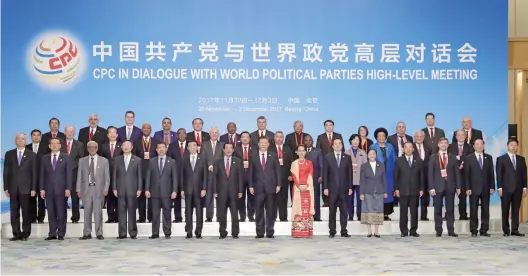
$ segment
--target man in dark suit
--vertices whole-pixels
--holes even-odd
[[[519,232],[519,212],[521,205],[522,197],[525,197],[527,193],[527,170],[525,158],[517,154],[518,148],[518,141],[515,139],[509,139],[507,146],[507,153],[497,158],[496,164],[497,176],[497,186],[499,194],[501,198],[502,220],[502,228],[505,237],[510,235],[523,237],[525,234]],[[511,209],[511,233],[509,223],[510,207]]]
[[[88,156],[87,146],[88,141],[96,141],[99,147],[105,143],[107,139],[107,129],[98,126],[99,118],[97,114],[89,114],[89,126],[80,129],[78,137],[78,141],[80,141],[83,145],[85,150],[83,156]]]
[[[197,141],[188,141],[187,145],[188,145],[189,154],[184,156],[184,159],[182,171],[182,184],[183,186],[181,195],[185,200],[185,230],[187,234],[186,237],[188,239],[192,238],[193,226],[193,211],[196,211],[196,225],[195,234],[197,239],[202,239],[203,219],[203,213],[202,198],[204,198],[208,189],[209,179],[207,164],[205,159],[200,157],[198,153]]]
[[[51,152],[42,157],[40,171],[40,179],[39,183],[43,183],[40,193],[41,197],[46,200],[46,204],[48,213],[49,233],[46,240],[63,240],[66,232],[67,211],[66,209],[65,198],[69,197],[72,191],[73,175],[72,176],[73,168],[72,163],[69,156],[64,153],[60,153],[61,146],[61,142],[59,138],[52,138],[48,141]]]
[[[214,170],[214,164],[217,159],[222,159],[223,155],[223,142],[218,142],[219,132],[218,127],[214,126],[210,128],[209,136],[210,134],[210,140],[203,142],[201,149],[201,154],[205,159],[207,163],[209,174],[212,174]],[[211,222],[214,215],[214,197],[212,189],[212,185],[210,185],[205,198],[205,202],[201,205],[206,208],[206,222]],[[218,214],[217,219],[218,221]]]
[[[439,152],[431,155],[428,167],[428,176],[429,192],[432,197],[433,195],[434,207],[434,212],[436,236],[441,238],[442,234],[442,212],[443,202],[445,198],[445,201],[447,226],[448,230],[448,235],[452,237],[459,237],[454,231],[454,199],[455,193],[460,194],[461,184],[461,179],[456,156],[447,152],[448,144],[448,139],[444,137],[439,140]]]
[[[404,154],[396,160],[394,172],[394,187],[396,196],[400,199],[400,225],[401,237],[405,237],[409,235],[408,220],[408,213],[411,212],[411,220],[410,235],[414,237],[420,237],[417,232],[418,224],[418,205],[419,199],[423,194],[424,188],[423,181],[424,177],[423,172],[423,162],[421,158],[417,158],[413,155],[414,145],[412,142],[407,142],[404,146]]]
[[[188,133],[187,134],[187,142],[194,141],[197,143],[198,149],[198,153],[200,153],[200,149],[202,145],[203,142],[210,140],[210,136],[209,133],[202,131],[203,127],[203,120],[200,118],[196,118],[192,120],[193,131]]]
[[[352,171],[352,162],[350,156],[343,152],[343,143],[341,139],[335,138],[333,140],[333,147],[334,151],[326,155],[325,158],[323,170],[323,186],[324,194],[329,198],[329,217],[330,239],[336,236],[336,222],[337,208],[339,208],[340,216],[341,231],[340,233],[342,237],[350,237],[347,230],[348,210],[348,203],[349,197],[352,193],[353,178]]]
[[[465,171],[464,167],[467,156],[473,152],[473,149],[471,145],[465,142],[466,140],[466,134],[464,130],[458,130],[457,133],[456,138],[453,142],[448,148],[448,152],[457,158],[457,163],[460,171],[461,181],[461,192],[459,195],[459,208],[460,220],[468,220],[467,209],[467,197],[465,179]]]
[[[122,145],[124,141],[131,141],[133,145],[135,142],[141,138],[142,134],[142,130],[135,126],[134,125],[135,117],[135,113],[132,111],[127,111],[125,114],[125,119],[126,125],[118,129],[118,140]]]
[[[100,151],[100,155],[107,159],[109,162],[109,168],[110,176],[114,175],[113,174],[115,163],[115,159],[123,153],[121,145],[117,140],[117,128],[113,126],[109,126],[107,130],[107,142],[101,146]],[[110,191],[106,197],[107,213],[108,219],[105,223],[114,223],[118,222],[118,200],[112,191],[116,188],[116,184],[112,181],[115,180],[111,177],[110,182],[110,186],[109,191]]]
[[[37,129],[31,130],[31,143],[26,145],[26,149],[33,152],[37,154],[36,163],[37,161],[37,175],[40,170],[40,164],[42,156],[48,153],[49,148],[47,144],[45,146],[41,141],[41,131]],[[38,221],[39,224],[42,224],[45,218],[46,214],[45,200],[38,195],[30,198],[30,209],[31,223],[34,223]],[[36,192],[40,191],[40,184],[38,183],[39,179],[38,174],[37,177],[36,182],[37,188]]]
[[[280,221],[288,221],[288,209],[289,191],[291,191],[290,185],[290,181],[293,181],[290,170],[291,170],[291,165],[294,159],[294,152],[292,152],[289,146],[283,143],[284,135],[282,131],[275,132],[274,143],[275,145],[269,148],[269,151],[275,153],[279,159],[280,171],[281,179],[280,177],[279,181],[281,185],[281,190],[276,196],[275,202],[276,202],[274,214],[279,216]]]
[[[214,197],[217,199],[217,214],[219,222],[219,227],[220,239],[226,238],[228,234],[226,230],[227,224],[227,209],[229,209],[231,217],[231,229],[233,238],[238,240],[239,230],[239,225],[237,207],[238,199],[242,198],[242,194],[244,190],[243,164],[241,159],[233,156],[234,148],[234,144],[228,143],[223,145],[224,157],[216,160],[213,173],[212,181]]]
[[[434,153],[438,152],[438,142],[440,138],[445,137],[446,137],[444,130],[435,126],[435,117],[434,113],[428,112],[425,117],[426,123],[426,127],[421,130],[424,132],[425,138],[424,143],[431,152]]]
[[[250,222],[254,222],[255,206],[255,199],[254,195],[250,193],[249,188],[249,170],[250,164],[252,159],[249,157],[253,154],[253,149],[250,143],[251,140],[249,132],[245,131],[240,134],[240,143],[235,149],[235,156],[242,160],[243,165],[244,185],[244,190],[242,194],[242,198],[238,200],[237,204],[237,208],[239,212],[240,220],[243,223],[246,219],[246,214]],[[246,202],[246,197],[247,199],[247,205]]]
[[[317,148],[313,147],[313,139],[311,135],[307,134],[304,138],[304,144],[306,148],[307,153],[306,158],[312,162],[313,166],[313,181],[315,189],[314,194],[314,206],[315,212],[314,217],[314,221],[322,221],[320,214],[321,188],[323,168],[323,161],[324,157],[321,150]]]
[[[342,134],[334,132],[334,122],[331,120],[326,120],[324,123],[325,133],[320,134],[317,139],[316,147],[322,151],[323,156],[325,156],[333,151],[333,140],[339,139],[343,142]],[[323,207],[328,207],[328,197],[324,194],[322,195],[323,203]],[[324,177],[323,180],[324,183]],[[344,148],[343,151],[344,153]]]
[[[43,134],[41,139],[41,143],[46,151],[46,153],[50,153],[51,151],[49,147],[49,143],[52,138],[57,138],[61,141],[61,145],[65,145],[65,134],[59,131],[60,123],[59,119],[55,118],[51,118],[49,121],[50,132],[45,133]]]
[[[260,115],[257,119],[257,125],[258,129],[250,134],[251,140],[251,145],[256,148],[258,148],[259,139],[263,136],[268,138],[268,142],[272,145],[273,145],[274,137],[274,132],[271,131],[267,129],[267,121],[265,117]]]
[[[170,239],[171,235],[171,218],[172,200],[176,199],[179,182],[176,163],[172,158],[166,156],[167,145],[163,142],[158,144],[156,149],[158,156],[149,160],[145,185],[145,193],[147,198],[152,201],[152,235],[148,238],[155,239],[159,238],[160,218],[160,209],[162,209],[163,219],[163,231],[166,239]]]
[[[185,155],[189,154],[186,143],[187,134],[185,128],[179,128],[177,131],[177,140],[169,145],[167,155],[171,158],[175,160],[180,183],[178,187],[177,195],[181,194],[183,183],[181,182],[183,163]],[[174,216],[173,223],[179,223],[183,221],[182,214],[182,196],[177,196],[175,200],[173,200]]]
[[[389,136],[387,140],[394,148],[397,153],[398,151],[398,157],[404,154],[404,144],[407,142],[413,142],[413,138],[409,135],[406,134],[406,124],[403,122],[398,122],[396,126],[396,133],[392,135]]]
[[[466,135],[464,136],[466,137],[465,142],[473,146],[475,141],[478,139],[480,139],[484,140],[483,134],[480,130],[472,128],[472,119],[469,117],[464,117],[462,121],[462,126],[463,126],[462,130],[464,130]],[[459,130],[455,130],[453,134],[453,138],[452,141],[456,141],[457,131]]]
[[[237,133],[237,128],[236,123],[232,122],[227,123],[227,133],[222,135],[221,135],[219,140],[225,144],[233,144],[235,149],[240,143],[240,134]]]
[[[142,137],[135,142],[134,147],[134,155],[142,160],[142,174],[144,178],[143,181],[145,181],[149,164],[150,159],[156,157],[157,155],[156,149],[159,141],[153,139],[150,135],[152,129],[150,123],[144,123],[142,126]],[[149,199],[147,204],[146,196],[143,192],[138,199],[138,212],[139,216],[138,223],[144,223],[146,218],[150,223],[152,220],[152,203]],[[145,187],[145,182],[143,183],[142,187]]]
[[[302,121],[296,120],[298,121],[295,121],[293,126],[294,130],[294,132],[287,135],[286,136],[284,144],[289,148],[290,152],[292,152],[294,156],[294,159],[297,159],[299,157],[294,153],[297,151],[297,147],[302,144],[304,143],[304,138],[307,134],[303,132],[303,125]]]
[[[6,152],[4,160],[3,181],[5,194],[10,200],[10,220],[12,228],[13,236],[9,241],[14,241],[19,240],[26,241],[31,233],[31,216],[30,203],[31,197],[36,197],[37,181],[38,176],[37,171],[37,155],[33,152],[25,148],[26,140],[25,134],[17,134],[15,138],[16,148]],[[20,212],[22,209],[22,232],[20,228]]]
[[[281,170],[278,158],[276,154],[269,151],[269,139],[265,136],[260,136],[258,144],[259,150],[250,156],[251,160],[249,170],[249,185],[250,193],[255,196],[256,226],[256,239],[263,238],[265,233],[267,238],[274,238],[274,227],[276,215],[275,204],[276,195],[281,191]]]
[[[136,239],[138,230],[137,229],[136,217],[137,203],[143,189],[142,162],[140,158],[132,154],[133,147],[131,141],[125,141],[121,147],[124,154],[115,157],[112,178],[114,196],[118,198],[118,235],[117,239],[125,239],[127,236],[127,219],[128,221],[128,233],[132,239]]]
[[[162,130],[155,132],[153,138],[160,143],[164,143],[168,146],[177,140],[177,136],[176,132],[171,131],[172,123],[170,118],[166,117],[162,120]]]
[[[78,167],[79,159],[83,157],[85,152],[83,143],[79,141],[74,139],[75,133],[75,127],[69,125],[64,128],[64,132],[66,137],[66,146],[61,148],[61,152],[66,154],[70,157],[70,161],[72,166],[72,187],[73,191],[76,191],[77,176],[78,172]],[[78,223],[80,218],[79,203],[79,198],[76,192],[71,193],[72,211],[72,215],[71,219],[72,223]],[[67,205],[68,198],[66,198],[66,203]]]
[[[478,139],[474,145],[475,152],[468,155],[465,160],[465,173],[466,180],[465,182],[467,193],[470,199],[470,230],[473,237],[476,237],[478,232],[478,207],[480,202],[481,210],[481,220],[480,235],[488,237],[489,222],[490,195],[494,193],[495,187],[495,178],[493,162],[491,155],[484,153],[484,140]]]
[[[428,207],[430,204],[430,200],[428,178],[428,166],[430,157],[432,153],[430,149],[424,144],[425,133],[421,129],[415,132],[413,148],[414,158],[422,161],[422,173],[423,177],[422,182],[422,187],[423,193],[420,197],[420,207],[421,205],[420,214],[420,219],[423,221],[429,221],[428,216]],[[435,149],[439,146],[435,145]]]

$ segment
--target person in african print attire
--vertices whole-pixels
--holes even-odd
[[[313,236],[313,228],[314,202],[313,170],[313,163],[309,160],[305,159],[306,153],[306,149],[304,145],[299,145],[296,152],[299,158],[292,163],[291,168],[291,172],[294,184],[292,188],[292,193],[293,197],[292,202],[292,237],[299,238],[304,238]]]

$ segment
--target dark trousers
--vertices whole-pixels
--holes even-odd
[[[517,232],[519,227],[519,213],[521,205],[522,195],[522,191],[516,191],[512,193],[511,192],[507,192],[503,190],[501,201],[502,219],[502,223],[503,233],[507,233],[510,234],[510,226],[509,222],[510,212],[510,206],[511,208],[511,232]]]
[[[342,193],[338,194],[329,194],[329,224],[330,234],[336,234],[336,222],[337,208],[339,208],[340,216],[341,234],[349,233],[347,231],[348,209],[347,211],[348,205],[348,200],[349,196],[348,193]]]
[[[360,186],[358,185],[353,185],[353,194],[349,196],[348,207],[348,214],[350,218],[353,218],[355,212],[354,211],[356,210],[357,219],[360,220],[361,218],[361,210],[360,191]],[[355,208],[355,204],[357,204],[357,208]]]
[[[137,203],[138,208],[139,220],[144,222],[146,218],[148,221],[152,221],[152,202],[146,198],[144,193],[143,191],[138,199],[137,198],[138,204]]]
[[[164,235],[169,236],[171,235],[171,227],[172,223],[171,219],[172,199],[169,197],[162,198],[151,198],[150,200],[152,203],[152,235],[159,235],[160,221],[160,210],[163,217],[162,221],[163,225],[163,231]]]
[[[324,206],[328,207],[329,205],[329,197],[325,195],[324,194],[323,192],[322,196],[323,206],[326,207]],[[322,187],[322,182],[321,185]],[[324,180],[323,181],[324,183]]]
[[[264,234],[270,236],[274,235],[274,228],[276,212],[275,211],[275,204],[276,194],[272,193],[267,193],[263,192],[255,195],[255,205],[256,227],[256,232],[257,236],[264,236]]]
[[[73,221],[79,221],[80,217],[80,201],[78,196],[76,192],[74,191],[76,190],[75,187],[71,193],[72,209],[72,215],[70,219]],[[66,197],[66,201],[68,200]]]
[[[436,233],[442,233],[443,230],[442,225],[443,221],[442,216],[442,212],[443,202],[445,198],[445,204],[446,210],[445,217],[446,217],[448,233],[454,233],[454,193],[446,191],[440,192],[442,193],[437,192],[433,198],[434,206],[434,213],[435,227]]]
[[[118,231],[119,236],[126,236],[127,232],[127,218],[128,220],[128,232],[131,237],[137,236],[137,232],[136,213],[138,199],[134,196],[121,196],[117,202],[118,204]]]
[[[288,217],[288,204],[290,185],[289,181],[282,181],[282,185],[280,191],[276,195],[276,206],[275,211],[276,217],[278,212],[279,221],[287,221]]]
[[[37,190],[37,194],[36,197],[32,197],[30,200],[30,206],[31,220],[33,221],[37,220],[38,221],[42,221],[45,219],[46,213],[46,207],[45,200],[40,197],[40,194]]]
[[[176,221],[181,222],[182,220],[182,199],[180,195],[180,193],[178,193],[177,199],[173,200],[174,216]]]
[[[459,200],[459,204],[458,206],[460,218],[469,216],[468,215],[467,212],[467,197],[466,191],[465,189],[461,189],[461,192],[459,196],[458,195]]]
[[[430,196],[427,189],[424,192],[423,196],[420,199],[420,209],[421,207],[420,216],[422,218],[427,218],[428,214],[428,207],[430,204]]]
[[[24,237],[29,237],[31,233],[31,223],[32,217],[30,214],[30,202],[32,199],[30,194],[10,194],[10,218],[12,229],[13,237],[21,238]],[[20,211],[22,211],[22,232],[20,226]]]
[[[232,235],[234,236],[239,234],[239,225],[237,209],[237,196],[227,196],[223,198],[217,197],[217,205],[218,215],[217,213],[219,224],[219,233],[224,236],[228,234],[226,229],[227,227],[227,210],[229,210],[231,217],[231,227]]]
[[[46,194],[46,203],[48,214],[49,232],[48,237],[56,237],[57,235],[60,237],[64,237],[66,232],[66,223],[67,209],[64,194]]]
[[[205,213],[206,219],[211,219],[212,221],[214,214],[214,195],[211,191],[207,191],[206,195],[203,199],[202,197],[203,203],[202,207],[206,209]],[[218,221],[218,216],[217,219]]]
[[[108,220],[113,221],[118,221],[118,198],[114,196],[113,190],[109,189],[108,195],[106,197],[106,202],[107,210]]]
[[[194,191],[194,193],[189,195],[190,194],[185,194],[185,219],[186,221],[185,226],[185,230],[187,234],[192,234],[193,228],[193,211],[196,211],[196,225],[195,234],[197,235],[201,234],[203,227],[203,217],[204,213],[202,205],[202,199],[199,191]]]
[[[418,226],[418,213],[419,195],[401,195],[399,200],[400,208],[400,221],[399,225],[401,233],[406,235],[409,233],[408,222],[408,216],[409,210],[411,215],[411,222],[410,233],[416,233]]]
[[[478,195],[473,194],[469,196],[470,204],[470,229],[471,233],[478,233],[478,222],[479,224],[478,215],[478,206],[480,200],[481,210],[481,222],[480,231],[481,233],[489,231],[490,205],[490,197],[489,190],[486,191],[488,192],[484,192]]]
[[[237,206],[240,217],[242,221],[246,220],[246,216],[251,219],[253,219],[255,215],[255,196],[250,193],[249,190],[248,184],[247,182],[245,183],[246,191],[242,193],[242,198],[238,199],[237,202]]]
[[[321,194],[322,185],[318,183],[318,178],[317,180],[314,176],[313,180],[315,192],[314,190],[314,209],[315,213],[314,215],[314,219],[320,219],[321,217]]]

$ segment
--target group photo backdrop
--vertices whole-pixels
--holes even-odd
[[[228,121],[236,121],[239,131],[256,129],[256,118],[262,115],[267,118],[269,130],[290,133],[295,119],[304,121],[304,131],[315,136],[323,132],[323,121],[331,118],[335,123],[335,131],[344,135],[345,140],[363,124],[369,127],[371,140],[376,127],[386,127],[393,134],[398,121],[406,122],[408,135],[425,126],[425,113],[434,112],[437,126],[444,129],[450,140],[455,129],[460,128],[463,116],[471,116],[474,127],[483,131],[486,137],[486,151],[495,158],[504,152],[507,134],[507,1],[385,1],[359,0],[247,2],[242,0],[222,1],[207,0],[197,1],[111,1],[97,0],[82,2],[61,0],[47,1],[2,1],[1,12],[1,76],[2,154],[15,147],[14,138],[19,131],[28,134],[33,129],[49,132],[48,121],[52,116],[60,119],[62,127],[72,125],[78,129],[87,126],[89,113],[98,113],[101,127],[124,125],[124,111],[133,110],[136,114],[136,126],[149,121],[155,131],[160,130],[162,118],[171,117],[174,130],[183,126],[190,132],[192,118],[199,117],[204,120],[204,130],[217,125],[223,134]]]

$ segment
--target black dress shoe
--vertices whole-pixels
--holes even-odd
[[[409,235],[407,234],[402,233],[401,236],[402,237],[407,237]]]
[[[31,221],[32,225],[34,223],[37,223],[37,220],[35,219]]]
[[[81,240],[87,240],[92,238],[92,236],[90,235],[85,235],[79,238]]]
[[[477,232],[473,232],[472,234],[471,232],[471,237],[477,237]]]
[[[245,222],[247,220],[243,219],[239,219],[239,222]]]
[[[125,239],[128,237],[126,236],[118,236],[117,239]]]
[[[104,237],[102,235],[98,235],[96,238],[99,240],[104,240]]]
[[[249,219],[250,222],[254,222],[256,220],[253,218],[249,218]]]
[[[207,222],[212,222],[212,219],[210,218],[208,218],[204,221]]]
[[[336,235],[332,233],[329,235],[330,238],[334,238],[335,236]]]
[[[64,237],[60,236],[59,235],[58,240],[64,240]]]
[[[342,235],[341,233],[341,237],[345,237],[346,238],[351,237],[351,235],[347,233],[343,233]]]
[[[410,233],[410,236],[415,237],[420,237],[420,235],[418,233],[414,232],[415,233]]]
[[[382,237],[378,234],[374,234],[374,237],[378,238]]]
[[[108,220],[104,222],[106,223],[112,223],[115,221],[108,219]]]
[[[323,220],[319,218],[315,218],[314,221],[321,221]]]
[[[239,239],[239,236],[237,235],[233,235],[233,239]]]
[[[186,239],[191,239],[192,238],[192,234],[191,233],[187,233],[186,235]]]
[[[74,224],[76,224],[80,221],[78,220],[72,220],[73,225]]]
[[[470,219],[466,216],[462,216],[458,219],[461,220],[468,220]]]
[[[442,233],[436,233],[436,237],[442,237]]]
[[[51,236],[44,239],[47,241],[53,240],[57,240],[57,237],[55,236]]]
[[[266,235],[266,238],[273,239],[274,239],[274,235]]]
[[[152,235],[148,238],[151,239],[158,239],[159,237],[159,235]]]
[[[480,236],[488,237],[492,236],[488,233],[486,232],[482,232],[481,231]]]
[[[426,217],[422,217],[421,220],[424,221],[428,221],[430,220]]]
[[[372,237],[372,234],[368,234],[367,237],[370,238]]]
[[[18,237],[13,237],[8,240],[10,241],[16,241],[22,239]]]
[[[166,240],[167,239],[171,239],[171,235],[165,235]]]
[[[137,236],[131,236],[131,239],[135,239],[133,240],[137,239]]]
[[[288,220],[286,219],[281,220],[283,219],[279,220],[282,222],[288,222]]]
[[[524,236],[526,235],[523,233],[521,233],[517,231],[513,232],[511,232],[511,236],[525,237]]]
[[[138,219],[137,222],[138,223],[145,223],[145,220]]]
[[[348,221],[353,221],[354,220],[353,217],[348,217]]]
[[[458,234],[457,234],[453,232],[452,233],[448,233],[448,236],[453,237],[458,237]]]
[[[255,239],[260,239],[264,238],[264,235],[259,235],[255,236]]]
[[[384,219],[384,221],[391,221],[391,218],[387,216],[385,216]]]
[[[173,223],[181,223],[182,221],[182,219],[177,219],[173,220]]]
[[[28,237],[22,237],[21,236],[20,241],[27,241],[28,239]]]
[[[506,237],[510,236],[510,234],[508,233],[504,233],[503,236]]]
[[[202,235],[200,234],[196,234],[196,239],[202,239]]]
[[[219,239],[225,239],[226,237],[226,235],[221,235],[220,234]]]
[[[43,220],[38,220],[37,224],[38,223],[39,224],[43,224],[44,223]]]

